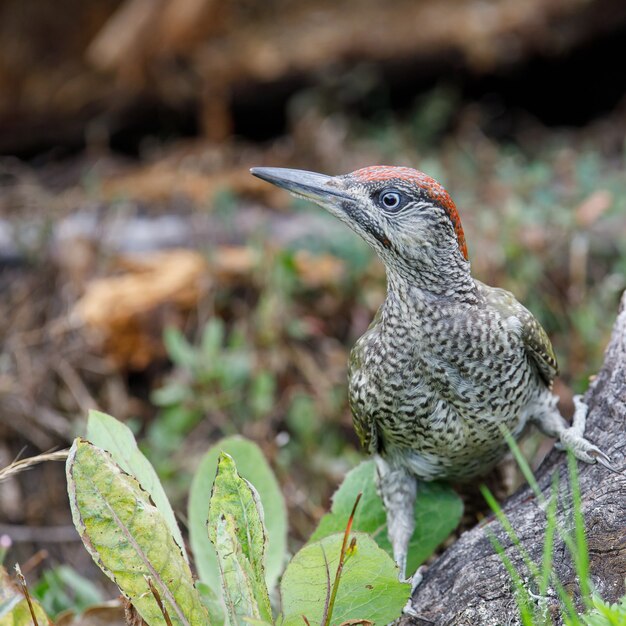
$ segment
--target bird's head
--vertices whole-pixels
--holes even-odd
[[[444,188],[432,178],[416,170],[404,167],[374,166],[358,170],[349,174],[333,177],[306,171],[282,168],[252,168],[251,173],[296,195],[317,203],[344,222],[374,248],[388,268],[406,272],[424,271],[436,274],[442,264],[469,265],[464,233],[454,202]]]

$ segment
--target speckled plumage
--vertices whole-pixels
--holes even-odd
[[[376,457],[380,492],[387,511],[388,531],[402,577],[405,569],[407,547],[414,528],[413,509],[418,480],[451,479],[459,482],[484,474],[508,451],[502,425],[517,438],[530,422],[572,449],[577,457],[588,462],[608,461],[601,451],[583,438],[586,407],[578,400],[574,425],[570,429],[556,408],[557,398],[551,393],[552,381],[559,371],[548,336],[530,312],[507,291],[487,286],[471,277],[464,232],[454,203],[441,185],[421,172],[407,168],[375,166],[337,177],[273,168],[260,168],[252,173],[316,202],[350,226],[374,248],[385,265],[387,276],[387,295],[368,331],[357,341],[351,353],[349,368],[349,398],[357,433],[365,449]]]
[[[391,288],[373,323],[352,349],[349,371],[349,395],[356,430],[365,449],[408,467],[418,478],[467,480],[488,470],[508,450],[499,425],[504,425],[514,434],[519,434],[535,413],[541,412],[553,399],[539,368],[547,369],[554,360],[549,343],[543,345],[547,359],[539,361],[525,344],[523,319],[530,314],[507,293],[476,282],[472,297],[463,301],[434,299],[417,288],[406,286],[398,292]]]

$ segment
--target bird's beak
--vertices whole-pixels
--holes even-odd
[[[390,248],[391,244],[384,232],[364,207],[366,200],[362,193],[356,189],[347,187],[343,176],[333,177],[312,172],[300,170],[283,168],[260,168],[251,168],[251,173],[259,178],[278,186],[298,196],[314,202],[345,223],[371,245],[379,250],[381,245],[385,248]]]
[[[296,195],[317,203],[327,208],[339,206],[342,202],[355,200],[342,186],[337,178],[317,173],[301,170],[285,168],[257,167],[250,170],[253,175],[284,189]]]

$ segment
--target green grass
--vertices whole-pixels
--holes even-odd
[[[548,601],[555,591],[559,601],[560,618],[569,626],[623,626],[626,622],[626,594],[618,604],[608,605],[594,589],[590,576],[588,551],[576,461],[572,454],[568,452],[568,470],[571,516],[571,524],[561,522],[557,514],[559,499],[559,475],[554,473],[549,500],[544,497],[529,466],[513,438],[507,432],[507,440],[523,474],[546,516],[546,528],[544,537],[541,563],[535,563],[522,545],[516,532],[494,497],[485,486],[480,489],[522,560],[525,570],[518,569],[502,544],[491,531],[486,531],[495,551],[500,557],[510,577],[521,620],[524,626],[551,626],[556,623],[548,609]],[[578,585],[578,601],[567,591],[554,566],[553,555],[556,537],[563,541],[572,560]]]

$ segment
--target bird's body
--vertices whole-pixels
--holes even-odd
[[[418,478],[464,480],[483,473],[501,458],[507,447],[499,425],[519,434],[529,418],[528,407],[541,396],[541,382],[525,350],[520,334],[521,325],[517,317],[504,315],[489,305],[484,293],[488,287],[477,284],[475,297],[471,303],[429,298],[418,289],[410,289],[404,294],[389,293],[370,329],[357,342],[352,351],[349,368],[349,395],[356,429],[365,448],[396,464],[407,465]]]
[[[386,267],[388,293],[372,324],[352,349],[349,367],[349,397],[356,431],[364,448],[376,457],[379,491],[387,512],[387,529],[402,577],[405,569],[408,544],[414,529],[414,504],[419,480],[443,479],[467,480],[485,473],[507,453],[506,431],[518,437],[528,423],[534,423],[547,435],[560,439],[581,461],[609,463],[606,456],[583,437],[587,407],[578,399],[573,427],[569,427],[557,409],[557,397],[552,394],[552,383],[559,370],[548,336],[532,314],[507,291],[485,285],[471,276],[464,234],[455,205],[443,187],[428,176],[411,168],[375,166],[337,177],[277,168],[255,168],[252,173],[321,205],[353,229],[374,248]]]
[[[367,332],[358,340],[351,353],[349,369],[349,395],[356,430],[365,448],[372,453],[378,453],[394,465],[405,465],[419,478],[425,480],[440,479],[467,480],[484,473],[498,461],[508,449],[501,426],[518,436],[533,415],[533,406],[551,401],[552,395],[524,342],[522,319],[530,314],[506,292],[475,281],[475,290],[460,302],[455,299],[433,297],[416,286],[397,293],[391,285],[385,301]]]

